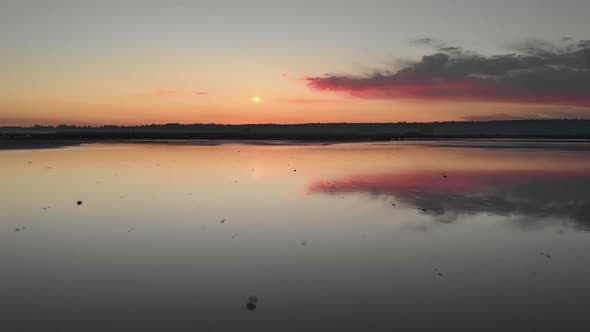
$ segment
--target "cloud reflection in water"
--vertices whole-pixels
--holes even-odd
[[[390,196],[402,203],[422,211],[434,217],[436,222],[455,222],[459,216],[486,213],[510,218],[524,227],[533,227],[548,224],[556,224],[569,226],[577,230],[590,231],[590,171],[529,171],[523,170],[487,171],[457,171],[446,173],[423,172],[367,175],[359,175],[346,178],[311,183],[307,189],[308,195],[321,193],[331,195],[347,193],[364,193],[373,196]]]

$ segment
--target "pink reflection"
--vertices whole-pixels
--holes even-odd
[[[314,182],[308,186],[307,193],[356,192],[388,193],[406,191],[466,192],[505,185],[512,185],[544,180],[557,179],[570,179],[583,178],[590,179],[590,171],[527,171],[523,170],[501,171],[485,170],[487,171],[465,171],[445,173],[424,172],[416,173],[385,174],[377,175],[362,175],[336,180]]]

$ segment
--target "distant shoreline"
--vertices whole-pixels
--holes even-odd
[[[283,140],[288,141],[314,142],[418,140],[471,139],[590,139],[590,120],[510,120],[506,121],[410,123],[317,123],[290,125],[270,124],[238,125],[198,124],[166,124],[162,125],[86,127],[62,125],[58,126],[10,127],[0,127],[0,143],[5,146],[9,142],[57,141],[67,142],[137,140],[227,140],[246,141],[250,140],[267,141]]]

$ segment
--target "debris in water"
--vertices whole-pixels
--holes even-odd
[[[256,309],[256,305],[258,302],[258,298],[255,296],[249,296],[247,305],[246,306],[249,311],[253,311]]]
[[[82,205],[82,201],[77,201],[77,205]]]
[[[437,269],[439,268],[435,268],[434,270],[438,277],[443,277],[443,273],[439,270]]]
[[[306,246],[308,243],[308,241],[306,240],[302,241],[301,240],[301,245]]]
[[[224,223],[226,220],[227,219],[223,219],[223,221],[222,219],[220,223]]]
[[[541,252],[540,255],[546,257],[544,258],[550,259],[551,257],[551,255],[547,253]]]

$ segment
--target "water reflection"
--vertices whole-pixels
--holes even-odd
[[[483,331],[482,326],[492,331],[567,331],[590,324],[584,305],[590,302],[590,289],[585,286],[590,275],[588,203],[590,153],[566,151],[518,151],[436,147],[402,143],[311,145],[193,145],[188,144],[105,144],[53,149],[0,151],[0,263],[4,288],[0,287],[0,305],[6,318],[3,324],[21,331],[376,331]],[[533,232],[521,232],[505,226],[504,219],[526,228],[553,225]],[[458,220],[430,232],[417,232],[411,227],[424,224],[426,228]],[[563,224],[582,231],[558,233],[553,230]]]
[[[590,171],[571,170],[559,171],[532,171],[516,170],[494,171],[470,171],[466,170],[447,173],[421,172],[372,175],[360,175],[334,180],[313,182],[308,188],[309,194],[322,193],[332,195],[340,195],[344,193],[361,193],[380,196],[391,196],[399,202],[433,216],[435,221],[446,223],[456,221],[460,216],[486,213],[509,217],[515,222],[528,227],[556,223],[567,225],[579,230],[590,231]]]

